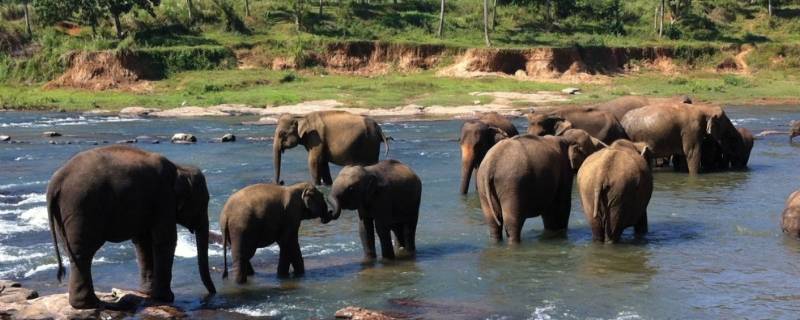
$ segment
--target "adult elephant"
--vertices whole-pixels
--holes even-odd
[[[519,243],[522,227],[525,219],[542,215],[545,231],[559,231],[567,228],[569,219],[574,172],[579,169],[585,158],[603,146],[601,142],[591,137],[583,130],[570,129],[561,136],[545,136],[523,135],[501,141],[489,151],[479,169],[477,175],[478,191],[482,210],[492,238],[496,241],[502,241],[502,231],[504,228],[510,244]]]
[[[650,153],[647,146],[643,143],[634,143],[627,140],[618,140],[608,147],[593,154],[586,159],[578,172],[577,181],[580,193],[582,206],[587,220],[591,227],[594,241],[617,242],[625,228],[633,226],[636,234],[640,236],[647,232],[647,207],[652,194],[653,186],[653,180],[650,164]]]
[[[629,112],[623,118],[622,125],[632,141],[646,143],[653,153],[654,157],[669,157],[675,155],[686,157],[688,172],[693,175],[700,172],[703,152],[703,140],[707,137],[721,147],[723,153],[731,154],[730,145],[722,143],[724,137],[739,134],[721,107],[705,105],[691,105],[679,103],[664,103],[646,106]]]
[[[588,108],[574,107],[564,107],[553,111],[545,113],[532,112],[527,115],[529,126],[527,131],[529,134],[541,136],[546,135],[558,135],[566,130],[571,128],[584,130],[590,135],[608,144],[619,139],[627,139],[628,137],[623,127],[614,115],[607,111]]]
[[[461,194],[467,194],[470,181],[474,170],[477,169],[488,150],[498,142],[503,139],[518,135],[518,131],[511,121],[495,112],[489,112],[481,115],[478,119],[466,121],[462,126],[461,131],[460,144],[462,160],[461,171],[461,179],[460,190]]]
[[[325,225],[332,220],[331,214],[328,210],[323,194],[310,183],[304,182],[285,187],[272,184],[256,184],[248,186],[231,195],[224,206],[220,216],[220,225],[223,237],[223,258],[224,264],[223,279],[228,276],[227,255],[227,248],[230,244],[232,254],[235,280],[238,284],[246,283],[247,276],[255,274],[250,261],[257,249],[265,247],[277,242],[280,248],[277,275],[281,277],[288,277],[290,264],[293,268],[296,276],[304,274],[304,264],[298,239],[298,233],[302,220],[317,218]]]
[[[69,304],[75,308],[80,309],[99,307],[100,302],[95,294],[90,270],[93,257],[105,242],[134,241],[140,272],[141,290],[155,300],[170,302],[175,299],[171,287],[172,268],[177,238],[176,224],[180,224],[195,234],[197,246],[197,258],[200,276],[209,293],[216,293],[208,268],[208,233],[209,226],[207,209],[209,196],[204,176],[198,168],[174,164],[161,155],[126,146],[108,146],[81,152],[56,171],[50,181],[47,192],[48,214],[58,262],[58,276],[59,282],[64,272],[58,247],[58,239],[63,244],[70,259],[69,290]]]
[[[624,96],[609,101],[589,106],[588,108],[591,108],[612,113],[617,120],[621,121],[622,117],[628,112],[632,110],[637,109],[650,104],[650,100],[646,97],[642,96]]]
[[[386,152],[388,157],[388,142],[379,125],[373,119],[343,111],[319,111],[310,113],[304,116],[296,116],[285,114],[279,118],[274,137],[273,147],[275,174],[275,182],[280,184],[281,164],[281,155],[287,149],[293,148],[299,144],[303,145],[309,153],[308,158],[308,166],[314,183],[330,185],[332,181],[329,166],[329,162],[339,165],[366,165],[378,163],[381,142],[386,143]]]
[[[415,236],[421,198],[422,186],[419,178],[410,167],[396,160],[385,160],[370,166],[348,166],[342,169],[334,182],[329,195],[333,213],[331,218],[338,219],[342,209],[358,210],[359,223],[359,232],[366,260],[371,260],[377,258],[374,235],[376,231],[380,241],[382,257],[386,259],[395,259],[395,253],[392,243],[391,233],[395,234],[398,246],[411,254],[415,254]]]

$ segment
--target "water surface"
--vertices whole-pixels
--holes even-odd
[[[222,254],[220,246],[211,246],[210,259],[219,294],[203,303],[204,290],[197,275],[193,238],[181,227],[175,263],[173,287],[180,305],[189,309],[222,309],[245,316],[261,316],[292,319],[330,318],[337,309],[350,305],[397,311],[424,318],[556,319],[567,318],[793,318],[800,309],[800,242],[781,235],[778,221],[786,196],[800,186],[796,166],[800,161],[800,145],[790,145],[785,134],[757,139],[749,171],[706,174],[696,177],[665,171],[655,173],[655,189],[649,209],[650,232],[644,240],[636,241],[628,230],[621,245],[594,244],[575,193],[567,239],[541,238],[542,224],[539,218],[526,220],[522,246],[511,248],[490,243],[473,187],[465,198],[458,194],[459,156],[457,141],[461,121],[381,122],[385,132],[394,137],[391,156],[410,165],[423,180],[423,198],[417,235],[418,253],[416,260],[362,265],[355,213],[349,212],[328,225],[306,220],[301,229],[301,244],[308,272],[304,278],[281,280],[276,278],[277,246],[260,250],[253,261],[257,273],[245,287],[221,280]],[[0,112],[0,131],[23,143],[0,143],[0,278],[18,280],[44,293],[64,292],[67,286],[55,280],[55,259],[48,229],[44,195],[49,175],[75,153],[95,146],[144,135],[160,137],[162,143],[136,145],[165,155],[176,162],[199,165],[206,174],[211,194],[210,211],[212,230],[218,230],[218,214],[229,195],[246,185],[272,178],[271,136],[274,126],[242,126],[240,118],[179,120],[175,119],[129,119],[61,113],[20,113]],[[107,244],[96,257],[93,272],[97,289],[135,288],[138,278],[134,251],[128,243]],[[766,130],[787,130],[788,121],[800,118],[797,107],[732,107],[725,109],[734,122],[757,133]],[[296,147],[284,154],[284,180],[289,183],[308,179],[305,150]],[[193,132],[201,141],[193,146],[164,143],[175,132]],[[236,143],[210,143],[228,131],[239,136]],[[59,138],[43,138],[40,133],[53,130],[65,134]]]

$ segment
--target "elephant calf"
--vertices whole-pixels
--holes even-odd
[[[338,218],[342,209],[357,210],[360,221],[359,231],[366,259],[371,260],[377,257],[375,247],[374,232],[377,231],[381,246],[382,256],[387,259],[394,259],[395,255],[390,232],[394,233],[397,240],[398,246],[413,254],[415,250],[415,235],[419,212],[421,196],[421,182],[418,176],[407,166],[396,160],[384,160],[374,165],[368,166],[348,166],[342,169],[333,184],[330,195],[330,200],[333,207],[333,219]]]
[[[501,141],[491,149],[478,170],[477,179],[479,196],[485,220],[489,227],[492,238],[498,241],[502,239],[501,231],[504,227],[510,244],[519,243],[524,219],[541,215],[544,223],[544,228],[549,231],[558,231],[567,229],[571,206],[571,197],[574,172],[579,168],[586,157],[604,146],[602,142],[589,136],[585,131],[577,129],[569,129],[560,136],[545,136],[523,135]]]
[[[223,236],[224,265],[223,278],[227,278],[227,245],[231,246],[234,276],[237,283],[245,283],[248,275],[254,274],[254,270],[250,262],[257,248],[263,248],[277,242],[280,248],[277,276],[285,277],[289,275],[289,266],[293,266],[295,275],[304,274],[304,266],[298,239],[298,233],[301,220],[319,218],[323,224],[332,220],[322,193],[310,183],[299,183],[286,187],[269,184],[257,184],[246,187],[233,194],[226,203],[220,215],[220,225]]]
[[[467,121],[462,125],[461,134],[459,141],[461,149],[462,163],[461,171],[462,171],[460,190],[461,194],[467,194],[469,185],[473,170],[477,169],[489,149],[501,140],[518,135],[518,131],[508,119],[495,112],[489,112],[481,115],[477,120],[471,120]]]
[[[652,194],[653,186],[653,179],[649,163],[650,153],[645,143],[633,143],[627,140],[618,140],[609,147],[597,152],[586,159],[578,172],[577,181],[583,208],[587,221],[591,225],[594,241],[617,242],[625,228],[634,226],[636,234],[640,235],[647,232],[647,207]]]
[[[786,201],[785,208],[782,213],[781,226],[783,232],[791,236],[800,238],[800,190],[797,190],[790,195]]]

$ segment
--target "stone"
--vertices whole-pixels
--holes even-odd
[[[387,320],[400,319],[381,312],[363,308],[359,307],[349,306],[339,310],[335,312],[335,319],[367,320]]]
[[[11,137],[6,135],[0,135],[0,141],[5,142],[10,141],[11,139]]]
[[[160,140],[158,138],[150,136],[142,135],[144,136],[138,136],[134,139],[139,143],[152,144],[159,144],[160,142]]]
[[[123,116],[146,117],[153,113],[161,111],[161,109],[155,108],[133,107],[128,107],[123,109],[118,113],[122,116]]]
[[[230,133],[227,133],[229,134],[225,134],[222,138],[221,136],[221,142],[235,142],[236,140],[236,136]]]
[[[118,144],[134,144],[138,142],[137,139],[127,139],[125,140],[119,140],[115,142]]]
[[[514,74],[514,76],[519,78],[523,78],[528,76],[527,72],[525,70],[519,69]]]
[[[571,87],[560,90],[563,93],[572,95],[579,94],[580,94],[581,90],[580,88]]]
[[[63,135],[59,133],[54,131],[45,131],[47,132],[43,132],[43,136],[48,137],[60,137]]]
[[[175,133],[171,139],[172,144],[173,143],[183,144],[190,143],[196,143],[197,139],[194,135],[185,133]]]

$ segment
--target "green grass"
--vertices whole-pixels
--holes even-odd
[[[207,106],[225,103],[247,104],[259,107],[292,104],[310,100],[335,99],[350,107],[383,108],[395,107],[413,103],[425,106],[437,105],[450,106],[473,104],[475,100],[488,104],[490,98],[471,96],[471,92],[502,91],[523,92],[556,91],[571,85],[545,82],[520,81],[504,78],[486,78],[466,79],[435,76],[433,72],[426,72],[368,77],[344,75],[327,75],[308,71],[300,73],[280,71],[246,70],[183,71],[166,80],[154,82],[153,92],[144,93],[109,91],[93,92],[82,90],[57,89],[46,90],[38,86],[12,85],[0,85],[0,106],[17,109],[38,109],[89,110],[96,109],[117,110],[130,106],[173,108],[183,105]],[[614,77],[606,84],[579,84],[584,93],[573,97],[571,103],[580,104],[591,103],[629,94],[642,94],[656,96],[671,96],[687,94],[696,99],[721,103],[744,104],[766,98],[797,101],[797,75],[778,72],[761,72],[751,77],[698,72],[667,77],[659,73],[651,73]],[[513,104],[523,109],[527,105]]]

